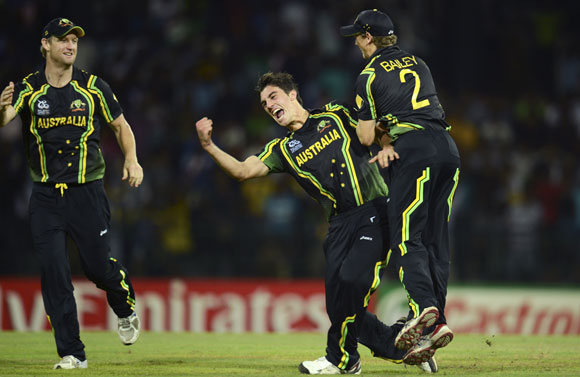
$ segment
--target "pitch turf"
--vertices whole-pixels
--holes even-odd
[[[241,334],[143,333],[138,342],[132,346],[122,346],[115,332],[89,332],[85,331],[81,335],[86,346],[89,368],[85,370],[51,370],[53,364],[58,361],[51,332],[27,333],[0,332],[0,376],[217,376],[300,376],[297,367],[302,360],[315,359],[322,355],[325,347],[325,334],[315,333],[281,334]],[[438,351],[436,356],[439,363],[441,376],[566,376],[580,376],[580,336],[506,336],[458,335],[449,346]],[[406,367],[373,358],[365,347],[361,345],[363,376],[408,376],[425,374],[415,367]]]

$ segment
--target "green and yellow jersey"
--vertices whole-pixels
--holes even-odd
[[[445,113],[438,99],[433,79],[430,70],[423,60],[395,46],[391,46],[376,51],[370,58],[368,63],[358,77],[355,86],[356,102],[360,120],[382,120],[387,127],[393,142],[401,134],[414,130],[430,129],[437,130],[448,130],[450,127],[445,120]]]
[[[269,142],[257,156],[267,165],[271,173],[286,172],[293,176],[309,195],[322,205],[327,218],[359,206],[380,196],[387,196],[388,189],[376,165],[368,162],[371,157],[370,149],[360,143],[356,134],[357,121],[353,116],[354,110],[343,104],[331,103],[320,109],[312,110],[305,124],[297,131],[288,133],[285,138],[277,138]]]
[[[101,125],[110,123],[122,114],[122,109],[107,83],[98,77],[74,67],[71,82],[61,88],[52,87],[45,78],[44,69],[31,74],[15,85],[15,91],[13,97],[13,107],[21,117],[23,138],[31,177],[34,182],[63,183],[81,184],[104,178],[105,164],[99,145]]]

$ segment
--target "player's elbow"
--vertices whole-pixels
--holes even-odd
[[[361,144],[365,146],[369,146],[373,143],[374,139],[374,137],[372,136],[362,135],[358,135],[358,138]]]

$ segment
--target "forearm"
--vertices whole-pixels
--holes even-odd
[[[359,120],[356,130],[358,138],[361,144],[366,146],[370,146],[375,140],[375,125],[377,123],[373,120]]]
[[[250,178],[246,172],[244,168],[244,163],[240,161],[231,155],[224,151],[212,142],[210,144],[203,146],[204,149],[222,170],[227,174],[233,178],[240,181]]]
[[[10,106],[3,106],[5,107],[0,106],[0,127],[3,127],[9,123],[16,117],[16,113],[14,109]]]
[[[128,125],[121,127],[115,131],[115,135],[120,148],[124,155],[126,161],[137,161],[136,147],[136,143],[134,135],[130,127]]]

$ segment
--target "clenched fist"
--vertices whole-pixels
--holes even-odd
[[[213,121],[206,117],[204,117],[196,122],[196,126],[198,137],[203,148],[210,146],[212,144],[211,135],[213,128]]]

